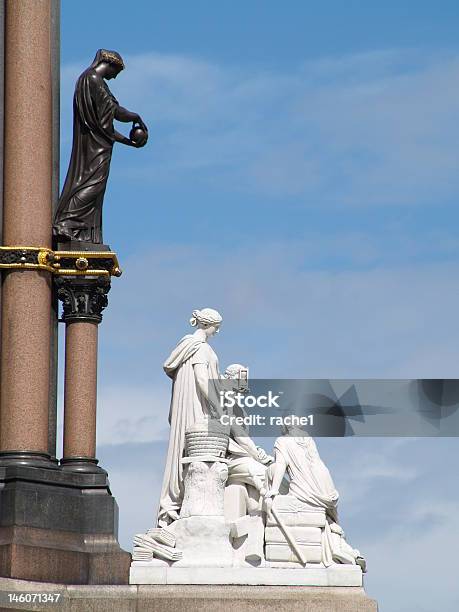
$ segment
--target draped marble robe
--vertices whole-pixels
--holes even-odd
[[[346,542],[343,531],[338,524],[338,516],[337,507],[339,496],[329,471],[321,459],[314,441],[311,437],[301,437],[285,436],[277,439],[274,447],[277,462],[278,453],[282,456],[290,479],[289,490],[289,495],[294,496],[300,503],[298,509],[305,510],[309,507],[323,508],[326,513],[327,520],[324,530],[322,542],[322,561],[326,567],[335,562],[356,564],[355,560],[360,554],[359,550],[354,549]]]
[[[325,509],[327,514],[335,521],[337,521],[337,504],[339,496],[329,471],[319,456],[315,442],[312,438],[284,436],[277,439],[275,443],[274,450],[281,453],[287,466],[287,470],[290,479],[289,492],[302,502]]]
[[[194,334],[188,335],[182,338],[165,363],[164,368],[166,373],[173,381],[169,418],[170,428],[170,435],[158,514],[158,523],[163,526],[171,521],[170,512],[179,512],[182,503],[184,491],[182,458],[185,450],[185,433],[186,429],[210,413],[207,400],[198,389],[194,372],[194,364],[206,364],[209,380],[216,380],[220,378],[217,355],[207,342],[205,334],[202,330],[197,330]]]
[[[76,84],[73,105],[73,141],[71,157],[65,182],[54,218],[53,233],[60,240],[73,240],[102,243],[102,208],[109,172],[114,140],[114,131],[113,122],[118,103],[103,78],[94,70],[102,60],[100,50],[90,67],[81,74]]]

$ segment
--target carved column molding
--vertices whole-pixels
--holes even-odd
[[[77,321],[85,321],[99,323],[102,321],[102,311],[108,306],[108,300],[107,295],[111,286],[109,277],[96,277],[92,278],[80,277],[62,277],[55,277],[58,294],[58,298],[62,301],[63,307],[63,319],[65,323],[69,323]]]

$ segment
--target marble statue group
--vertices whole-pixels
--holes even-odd
[[[240,364],[232,364],[220,373],[218,358],[209,341],[220,329],[222,317],[215,309],[193,310],[190,324],[196,330],[181,339],[164,364],[164,370],[172,381],[172,394],[169,415],[170,435],[156,524],[146,533],[135,535],[131,579],[137,581],[141,573],[153,568],[207,567],[244,568],[253,573],[265,568],[305,570],[316,567],[326,572],[329,568],[346,567],[360,574],[365,571],[365,561],[361,554],[348,543],[338,519],[338,494],[329,471],[321,459],[314,441],[305,430],[293,427],[287,428],[275,441],[272,455],[256,444],[242,426],[223,426],[219,418],[223,412],[218,400],[223,383],[237,391],[246,388],[248,368]]]

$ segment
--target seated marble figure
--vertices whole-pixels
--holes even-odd
[[[358,564],[365,572],[365,561],[358,550],[352,548],[346,541],[344,532],[339,524],[337,507],[339,496],[329,471],[321,459],[314,441],[305,430],[297,427],[284,428],[284,435],[276,439],[274,447],[275,461],[271,468],[271,476],[270,488],[265,495],[265,499],[272,499],[272,505],[289,525],[297,529],[296,537],[305,538],[304,545],[309,547],[317,556],[318,549],[314,550],[314,545],[320,544],[320,556],[313,559],[322,563],[327,567],[333,563]],[[274,543],[268,538],[273,537],[269,530],[274,524],[269,518],[266,533],[267,559],[283,561],[282,556],[277,560]],[[286,472],[289,478],[289,489],[287,495],[279,495],[279,488]]]
[[[248,515],[254,510],[259,509],[259,500],[260,492],[267,487],[267,466],[273,462],[273,457],[267,454],[264,449],[256,445],[250,437],[248,426],[232,424],[229,430],[230,437],[228,446],[229,472],[227,487],[234,485],[243,485],[245,489],[245,503]],[[240,364],[232,364],[225,369],[224,378],[232,383],[231,387],[234,391],[241,392],[240,381],[242,372],[246,372],[247,368]],[[244,409],[239,406],[240,416],[246,416]]]

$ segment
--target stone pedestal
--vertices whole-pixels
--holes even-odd
[[[28,583],[0,578],[0,591],[13,593],[23,591],[49,593],[60,593],[62,604],[60,608],[76,612],[101,611],[175,612],[181,610],[188,612],[268,612],[377,612],[378,608],[377,603],[366,595],[363,589],[358,587],[344,588],[257,586],[229,586],[173,585],[151,586],[144,585],[116,586],[63,586],[56,584]],[[16,604],[7,604],[3,597],[1,609],[11,610],[18,609]],[[50,610],[50,604],[33,607],[37,610]]]
[[[363,587],[363,576],[360,567],[353,565],[342,565],[336,564],[327,568],[318,566],[300,569],[296,567],[289,568],[283,567],[221,567],[210,565],[206,566],[189,566],[185,567],[183,562],[171,563],[153,559],[153,563],[137,561],[132,564],[130,572],[130,584],[159,584],[244,585],[338,587]]]
[[[173,563],[174,567],[185,567],[230,568],[233,563],[233,552],[230,540],[230,527],[225,521],[223,517],[213,516],[191,516],[187,518],[181,518],[173,523],[168,529],[176,535],[176,548],[183,552],[182,560]]]
[[[206,456],[185,457],[182,461],[185,465],[184,487],[185,492],[179,520],[173,522],[168,528],[176,537],[176,548],[183,552],[182,560],[174,563],[174,566],[192,567],[196,566],[217,567],[231,567],[233,562],[233,555],[230,539],[230,525],[225,521],[224,512],[224,490],[228,475],[228,469],[226,460],[218,457]]]
[[[71,473],[62,471],[12,465],[0,469],[0,482],[4,483],[0,491],[0,576],[42,581],[51,581],[72,584],[127,584],[130,555],[120,549],[117,539],[118,511],[117,504],[110,491],[106,474]]]
[[[231,523],[231,538],[233,550],[233,565],[242,567],[247,566],[252,566],[256,567],[262,565],[264,561],[264,528],[263,519],[260,513],[252,516],[247,515],[239,518]]]
[[[297,500],[289,495],[278,495],[273,502],[273,506],[276,510],[283,523],[287,527],[297,543],[299,549],[309,564],[320,564],[323,560],[322,542],[323,538],[323,532],[326,522],[325,510],[318,508],[311,508],[307,511],[297,510]],[[285,566],[302,567],[295,553],[287,541],[283,532],[273,515],[269,513],[267,517],[265,531],[265,553],[267,562],[274,562]]]

